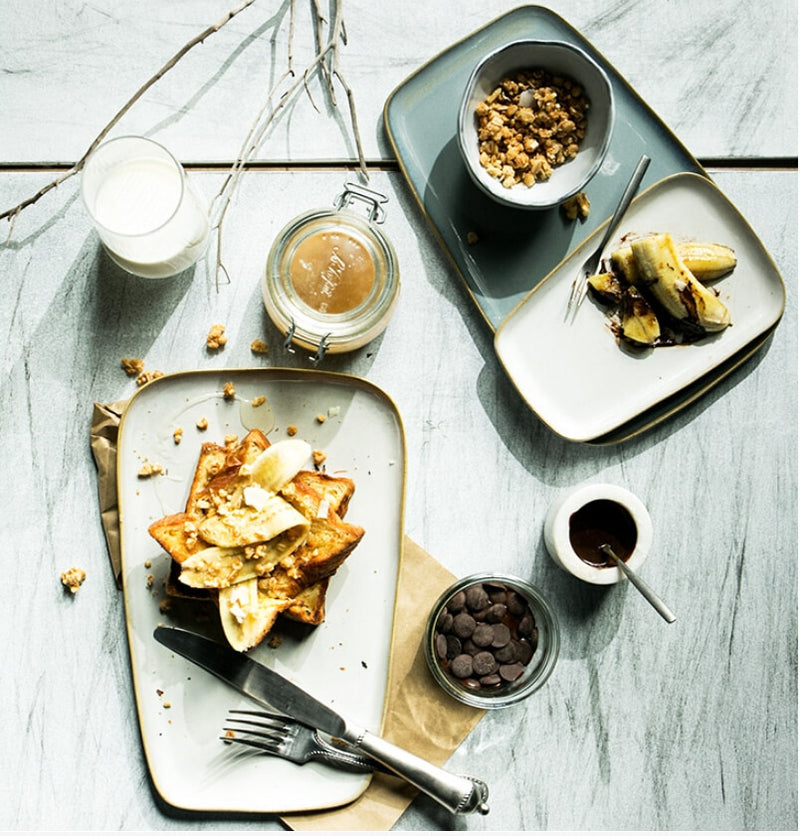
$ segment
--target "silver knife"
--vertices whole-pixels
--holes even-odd
[[[478,779],[451,773],[386,741],[365,729],[347,723],[341,716],[280,674],[228,646],[179,628],[157,626],[153,634],[157,641],[213,674],[260,704],[283,713],[356,746],[438,802],[452,813],[463,814],[477,812],[485,816],[488,812],[488,785]]]

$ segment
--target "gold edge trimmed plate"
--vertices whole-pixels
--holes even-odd
[[[675,413],[715,385],[761,346],[782,317],[786,295],[784,283],[770,255],[741,214],[710,179],[686,172],[662,179],[636,198],[604,253],[608,255],[626,234],[668,231],[680,237],[732,245],[739,260],[733,273],[714,284],[731,311],[733,326],[698,343],[630,353],[619,346],[602,307],[587,297],[572,324],[564,318],[571,280],[602,230],[583,242],[516,306],[495,333],[495,347],[498,358],[523,399],[539,418],[556,433],[571,441],[622,440],[631,436],[622,431],[617,440],[613,432],[655,407],[663,406],[663,413],[644,420],[635,435]],[[690,387],[709,375],[711,379],[694,392]]]
[[[361,378],[330,372],[269,368],[189,371],[166,375],[141,388],[131,397],[120,422],[117,461],[123,588],[133,684],[142,742],[154,787],[163,800],[175,808],[198,811],[285,813],[324,809],[351,802],[365,791],[371,778],[312,763],[300,766],[241,747],[227,746],[219,739],[229,709],[257,706],[219,680],[159,645],[151,636],[157,623],[172,623],[218,638],[222,635],[214,618],[199,620],[196,605],[181,606],[164,615],[159,609],[170,559],[146,531],[151,521],[182,509],[202,441],[222,442],[226,434],[243,435],[259,421],[271,442],[286,437],[286,426],[292,422],[313,448],[325,450],[327,472],[351,476],[357,485],[346,518],[365,527],[365,537],[330,582],[325,622],[314,629],[287,623],[274,631],[281,641],[274,649],[264,643],[250,652],[350,718],[380,732],[383,723],[397,581],[403,539],[406,465],[404,429],[395,405],[384,392]],[[165,473],[146,479],[138,478],[139,466],[147,461],[164,465]],[[263,394],[275,420],[249,406],[251,399]],[[221,390],[229,380],[237,390],[235,400],[226,400]],[[185,430],[179,445],[171,435],[178,424]],[[208,430],[200,431],[194,424],[199,417],[208,418]]]

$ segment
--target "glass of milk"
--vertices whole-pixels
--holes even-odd
[[[110,257],[127,272],[147,278],[163,278],[177,274],[194,264],[205,251],[209,231],[208,208],[191,185],[181,164],[168,150],[155,141],[139,136],[124,136],[104,142],[87,158],[82,175],[81,191],[84,204]]]

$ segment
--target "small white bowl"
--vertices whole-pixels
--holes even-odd
[[[635,544],[625,564],[637,571],[648,555],[653,541],[653,528],[650,516],[642,501],[629,491],[619,486],[604,483],[583,484],[564,492],[555,499],[548,510],[544,524],[544,537],[547,550],[557,565],[574,576],[589,583],[600,585],[614,584],[626,577],[617,566],[594,566],[582,559],[575,550],[571,536],[571,522],[576,514],[591,503],[609,501],[620,507],[613,509],[632,522],[635,527]],[[592,508],[601,508],[599,504]]]
[[[460,151],[471,177],[481,190],[504,205],[522,209],[541,210],[557,206],[573,195],[581,191],[600,168],[609,146],[614,122],[614,101],[610,81],[601,67],[579,48],[565,42],[536,40],[520,40],[508,44],[492,52],[475,67],[466,86],[459,109],[457,134]],[[587,131],[576,157],[554,169],[551,177],[530,187],[520,184],[507,189],[480,165],[475,108],[506,77],[520,70],[532,70],[538,68],[568,76],[583,87],[590,103],[587,119]]]

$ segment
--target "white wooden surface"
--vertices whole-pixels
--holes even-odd
[[[745,4],[732,0],[663,2],[655,14],[649,3],[557,0],[544,4],[590,40],[697,157],[775,157],[797,155],[797,5],[790,0]],[[0,47],[4,70],[1,92],[0,159],[13,162],[70,161],[79,158],[104,124],[180,47],[239,4],[234,0],[183,0],[177,3],[143,2],[31,0],[23,14],[11,0],[1,0]],[[258,0],[186,57],[150,90],[120,124],[119,132],[144,133],[160,140],[186,161],[227,161],[235,157],[266,96],[287,67],[289,18],[288,2]],[[389,93],[423,63],[519,4],[509,0],[431,0],[409,3],[346,0],[343,7],[348,40],[341,53],[340,70],[355,92],[365,154],[372,159],[384,158],[389,150],[381,129],[382,108]],[[342,160],[356,156],[340,89],[341,112],[332,118],[316,85],[311,84],[319,114],[305,95],[292,105],[292,120],[282,122],[267,138],[256,156],[266,160]],[[299,3],[295,18],[294,68],[301,71],[312,60],[309,3]],[[325,126],[324,130],[308,130],[308,124]]]
[[[408,443],[407,533],[458,576],[493,566],[532,579],[552,600],[563,628],[562,654],[551,682],[525,705],[487,715],[450,761],[450,768],[483,776],[492,788],[492,814],[458,823],[421,798],[398,821],[397,830],[797,829],[797,170],[765,170],[756,163],[747,167],[710,171],[771,252],[788,286],[788,308],[774,336],[761,352],[713,391],[665,424],[612,448],[575,445],[557,438],[526,410],[494,357],[491,335],[428,229],[398,171],[374,171],[373,185],[391,197],[385,231],[398,250],[403,280],[401,303],[385,334],[361,352],[326,360],[326,368],[360,374],[389,392],[403,415]],[[5,741],[0,750],[0,827],[11,830],[282,829],[274,817],[183,818],[161,811],[148,784],[132,698],[121,596],[113,585],[97,511],[95,471],[87,439],[92,403],[129,396],[135,388],[118,366],[121,356],[141,356],[149,367],[167,370],[252,365],[251,339],[266,335],[273,349],[265,364],[307,365],[303,355],[284,355],[262,309],[258,280],[271,242],[285,220],[314,205],[327,204],[351,172],[332,168],[247,172],[226,227],[226,262],[234,281],[217,291],[206,269],[158,287],[121,274],[100,250],[77,195],[77,177],[23,212],[0,256],[3,281],[0,440],[3,564],[0,695]],[[666,4],[658,23],[645,4],[551,4],[599,46],[695,154],[715,157],[796,156],[796,106],[790,86],[771,83],[796,71],[795,10],[776,2],[773,14],[685,2]],[[0,38],[6,71],[0,77],[0,208],[10,207],[49,179],[50,172],[11,171],[9,163],[75,159],[122,100],[182,43],[229,8],[224,2],[111,4],[33,3],[25,16],[5,0]],[[172,73],[129,119],[128,130],[155,134],[185,159],[230,161],[248,125],[253,67],[269,63],[271,6],[256,3]],[[617,481],[643,497],[657,532],[646,576],[679,616],[667,627],[632,588],[600,590],[574,582],[551,563],[541,540],[541,519],[558,490],[585,480]],[[433,1],[411,14],[398,4],[346,3],[349,41],[344,69],[358,99],[369,157],[386,156],[379,116],[386,96],[416,66],[512,4]],[[346,126],[330,114],[311,114],[301,104],[261,156],[284,161],[351,157]],[[64,595],[57,576],[75,562],[87,568],[89,579],[74,600]],[[226,322],[230,341],[220,354],[209,357],[203,342],[210,322]],[[217,190],[222,172],[191,172],[209,197]],[[673,83],[660,76],[665,64],[675,73]]]

